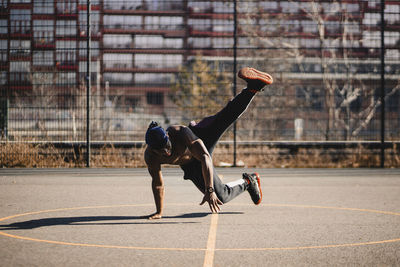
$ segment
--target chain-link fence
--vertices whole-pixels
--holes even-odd
[[[286,166],[379,166],[385,161],[386,166],[399,166],[400,116],[400,2],[371,0],[333,1],[276,1],[106,0],[9,0],[0,2],[0,67],[1,105],[0,128],[2,135],[1,166],[80,166],[88,163],[89,152],[92,166],[143,166],[144,134],[150,121],[154,120],[165,126],[172,124],[186,124],[217,112],[231,98],[247,85],[234,74],[243,67],[250,66],[268,72],[274,77],[274,83],[259,94],[235,126],[227,131],[213,156],[216,164],[281,167]]]

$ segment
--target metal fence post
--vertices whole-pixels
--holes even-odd
[[[233,95],[236,96],[237,90],[237,79],[236,75],[237,69],[237,0],[234,0],[234,32],[233,39],[234,37],[233,52]],[[236,152],[237,146],[237,124],[235,120],[233,127],[233,166],[236,167],[237,159],[237,150]]]
[[[380,92],[381,106],[381,141],[380,162],[380,167],[383,168],[385,167],[385,35],[384,37],[385,31],[384,11],[385,7],[385,0],[381,0],[381,11],[380,9],[381,15],[381,55],[380,53],[381,59],[381,88]]]
[[[86,73],[87,71],[86,80],[87,90],[86,94],[87,102],[86,101],[87,106],[86,113],[87,111],[86,137],[86,167],[90,167],[90,102],[91,80],[91,71],[90,67],[91,55],[91,41],[90,14],[91,4],[90,0],[87,0],[87,25],[86,29],[87,41],[87,48],[86,46],[87,52],[87,58]]]

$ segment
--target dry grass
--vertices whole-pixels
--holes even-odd
[[[243,146],[238,149],[237,162],[243,162],[244,166],[248,167],[269,168],[351,168],[380,167],[380,149],[373,150],[362,147],[341,149],[328,149],[312,148],[310,149],[300,148],[296,151],[291,151],[288,149],[283,149],[271,148],[266,146],[250,147]],[[400,151],[396,144],[393,149],[385,149],[385,167],[392,168],[396,168],[400,167]],[[218,165],[223,162],[233,163],[232,153],[233,154],[232,148],[220,146],[213,154],[214,163]]]
[[[28,168],[56,167],[72,167],[74,166],[64,160],[63,155],[59,152],[57,152],[55,148],[50,146],[51,147],[43,148],[42,146],[38,145],[22,143],[8,143],[0,145],[0,167],[5,168],[23,167]]]
[[[367,149],[361,146],[354,149],[344,149],[340,150],[332,149],[325,150],[316,148],[310,149],[299,148],[296,152],[288,149],[282,149],[272,148],[265,146],[244,146],[238,148],[237,162],[243,162],[244,166],[248,167],[269,168],[348,168],[371,167],[379,167],[380,163],[380,150],[375,150]],[[86,165],[85,160],[85,149],[59,149],[50,145],[37,145],[22,143],[6,143],[0,145],[0,167],[5,168],[21,167],[28,168],[42,168],[83,167]],[[143,156],[145,147],[133,148],[116,148],[113,146],[105,146],[98,149],[92,149],[91,162],[91,167],[122,168],[128,168],[145,167]],[[214,164],[219,167],[222,162],[233,163],[233,147],[220,145],[215,150],[213,156]],[[393,149],[386,149],[385,167],[400,168],[400,149],[395,145]]]

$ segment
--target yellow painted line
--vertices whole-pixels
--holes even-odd
[[[122,246],[79,243],[75,243],[58,241],[39,239],[9,234],[4,232],[0,231],[0,235],[12,238],[37,242],[64,245],[87,247],[110,248],[140,250],[154,250],[177,251],[205,251],[204,266],[212,266],[214,258],[215,251],[257,251],[280,250],[291,250],[314,249],[330,248],[349,247],[382,244],[400,242],[400,238],[386,240],[343,244],[320,245],[310,246],[286,247],[254,248],[215,248],[218,222],[218,214],[212,214],[211,219],[208,239],[206,248],[173,248],[151,247]],[[120,207],[138,207],[153,206],[153,204],[127,204],[125,205],[117,205],[95,206],[68,208],[53,209],[30,212],[8,216],[9,217],[0,218],[0,221],[3,221],[19,217],[44,213],[89,209],[113,208]],[[399,216],[400,216],[400,213],[395,212],[367,209],[322,206],[308,205],[280,204],[262,204],[259,206],[270,207],[283,207],[306,208],[325,209],[351,211],[363,212]],[[171,203],[168,205],[183,206],[191,205],[193,204]],[[254,205],[230,203],[231,206],[252,206]]]
[[[279,207],[288,207],[307,208],[324,209],[343,210],[350,211],[354,211],[365,212],[382,214],[391,215],[400,216],[400,213],[396,212],[384,211],[368,209],[351,208],[341,207],[322,206],[308,205],[301,205],[283,204],[262,204],[262,206]]]
[[[390,215],[400,216],[400,213],[396,212],[385,211],[369,209],[350,208],[342,207],[326,206],[306,205],[286,204],[261,204],[257,206],[272,207],[284,207],[305,208],[326,209],[338,210],[355,211],[373,213],[383,214]],[[255,205],[249,204],[230,203],[229,205],[232,206],[253,206]]]
[[[333,248],[345,247],[362,246],[369,245],[382,244],[389,243],[400,242],[400,238],[396,239],[377,241],[366,242],[356,243],[350,243],[344,244],[328,245],[310,246],[288,247],[281,247],[259,248],[228,248],[214,249],[217,251],[258,251],[279,250],[299,250],[312,249]]]
[[[0,235],[1,235],[13,238],[18,239],[37,242],[61,245],[77,246],[84,247],[110,248],[123,249],[144,250],[159,250],[180,251],[201,251],[206,249],[198,248],[173,248],[151,247],[142,247],[128,246],[108,245],[92,244],[80,243],[76,243],[57,241],[39,239],[21,236],[14,235],[6,233],[0,231]]]
[[[66,208],[54,209],[31,212],[30,212],[19,214],[8,216],[9,217],[0,218],[0,221],[3,221],[18,217],[33,215],[44,213],[56,212],[63,211],[75,210],[90,209],[108,208],[123,207],[136,207],[151,206],[151,204],[127,204],[125,205],[116,205],[96,206],[80,207]]]
[[[203,267],[209,267],[213,266],[216,239],[218,222],[218,214],[214,212],[211,216],[211,219],[209,232],[206,250],[205,251],[205,255],[204,260]]]
[[[129,246],[107,245],[92,244],[82,243],[75,243],[59,241],[48,240],[33,238],[22,236],[14,235],[10,234],[0,231],[0,235],[12,238],[23,240],[61,245],[65,245],[87,247],[110,248],[124,249],[143,250],[159,250],[182,251],[203,251],[207,249],[201,248],[173,248],[151,247],[143,247]],[[126,204],[124,205],[113,205],[97,206],[77,207],[67,208],[53,209],[31,212],[24,213],[1,218],[0,217],[0,221],[3,221],[14,218],[19,217],[44,213],[56,212],[65,211],[75,210],[92,209],[111,208],[122,207],[139,207],[152,206],[155,204]],[[185,204],[178,203],[174,204],[170,204],[176,206],[187,205],[189,204]]]

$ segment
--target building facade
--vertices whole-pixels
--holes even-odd
[[[323,79],[320,61],[321,55],[335,59],[338,66],[347,64],[343,60],[349,57],[353,60],[355,73],[368,75],[367,80],[380,80],[381,18],[380,1],[366,0],[320,1],[303,0],[295,3],[291,1],[238,1],[236,13],[237,27],[235,36],[235,13],[233,1],[149,0],[91,0],[91,77],[93,94],[118,98],[119,106],[126,111],[142,108],[161,114],[166,111],[172,79],[184,64],[200,54],[207,60],[226,62],[232,67],[233,47],[237,44],[239,65],[262,59],[249,55],[248,51],[266,50],[271,51],[277,47],[277,42],[291,48],[298,46],[303,62],[280,69],[273,69],[275,76],[299,80],[313,80],[316,84]],[[0,76],[1,96],[11,98],[16,95],[29,96],[41,87],[58,95],[59,106],[69,104],[69,97],[80,92],[85,83],[87,59],[87,0],[0,0]],[[400,1],[386,1],[384,12],[385,20],[384,37],[387,79],[393,84],[399,74],[400,46]],[[317,19],[313,15],[317,8],[321,18],[325,18],[323,33]],[[346,42],[335,43],[344,32],[352,37]],[[293,94],[300,98],[304,97],[300,88]],[[316,102],[315,109],[321,106]]]

